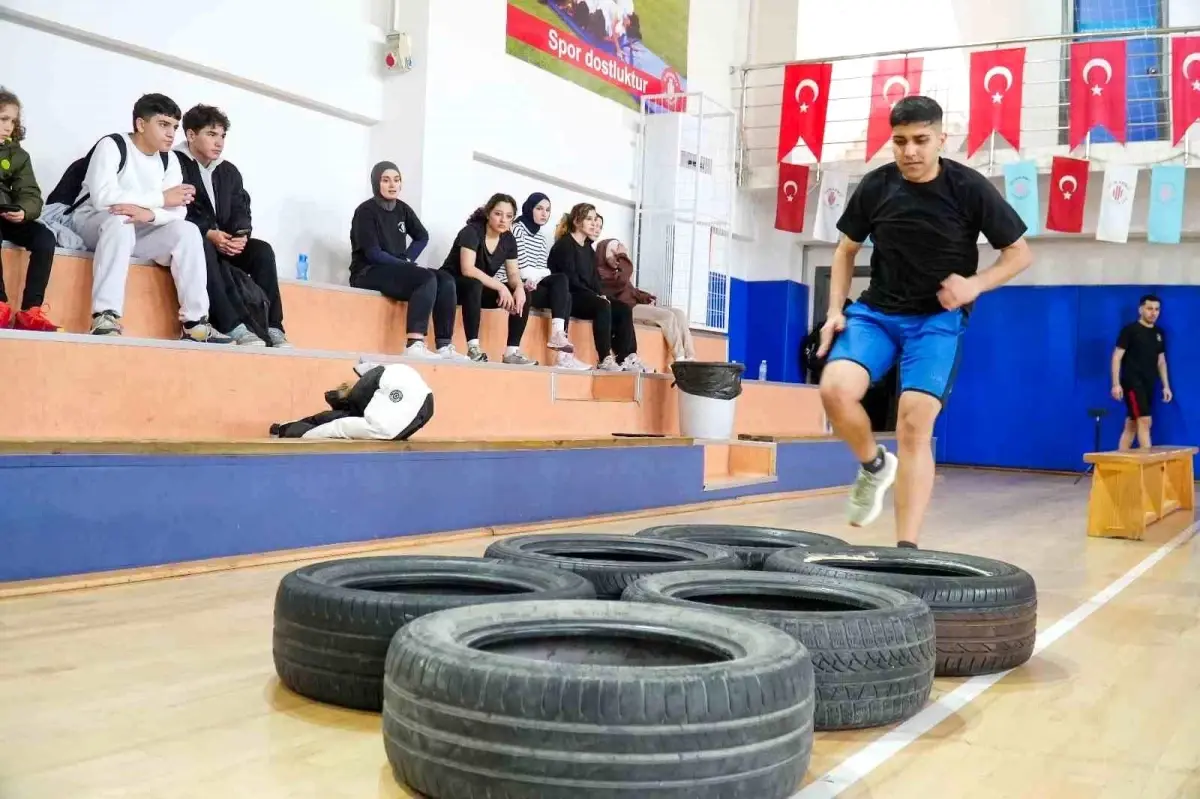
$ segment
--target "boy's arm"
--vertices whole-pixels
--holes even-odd
[[[15,196],[16,202],[25,213],[25,222],[35,221],[40,215],[43,208],[43,200],[42,193],[36,179],[31,160],[26,153],[26,159],[21,169],[17,170],[12,176],[12,184]]]
[[[230,218],[228,228],[225,232],[231,235],[241,230],[252,230],[251,197],[245,189],[241,173],[232,164],[228,164],[233,188],[232,194]]]
[[[154,214],[153,225],[164,225],[174,221],[187,220],[187,205],[182,205],[169,208],[164,207],[165,197],[161,194],[157,207],[147,206]],[[169,155],[166,161],[166,168],[163,179],[162,188],[163,193],[182,184],[183,180],[182,171],[178,159]]]
[[[99,210],[106,210],[114,205],[126,204],[139,206],[152,210],[163,208],[164,200],[162,190],[141,192],[127,191],[120,186],[118,170],[120,163],[120,154],[117,146],[110,138],[106,137],[95,146],[83,183],[83,192],[90,195],[88,203]],[[178,176],[178,164],[175,169]]]

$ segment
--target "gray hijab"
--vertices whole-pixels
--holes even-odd
[[[375,200],[384,210],[392,211],[395,207],[397,201],[384,199],[380,193],[379,185],[383,173],[389,170],[399,171],[398,167],[393,162],[387,161],[380,161],[371,169],[371,177],[372,193]]]

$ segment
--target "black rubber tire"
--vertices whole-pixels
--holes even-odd
[[[733,570],[742,568],[742,560],[730,549],[695,542],[640,538],[631,535],[585,534],[540,534],[501,539],[490,545],[484,555],[529,566],[570,570],[587,578],[594,585],[599,598],[619,598],[624,590],[639,578],[649,574],[693,570]]]
[[[431,799],[784,799],[797,790],[810,760],[812,743],[813,677],[810,656],[798,642],[766,624],[733,624],[717,613],[641,603],[562,601],[467,607],[428,616],[403,628],[393,640],[387,659],[383,721],[384,745],[396,779]],[[604,647],[606,634],[626,647],[612,652]]]
[[[917,549],[852,547],[837,551],[786,550],[770,557],[764,569],[789,572],[842,580],[859,580],[885,585],[912,593],[927,602],[936,620],[937,676],[965,676],[994,673],[1021,665],[1032,656],[1036,636],[1037,594],[1035,582],[1028,572],[1003,561],[955,553]]]
[[[842,548],[849,546],[848,542],[835,537],[806,531],[756,526],[701,524],[682,524],[650,527],[637,533],[637,537],[649,537],[670,540],[682,540],[723,546],[737,553],[747,569],[761,570],[767,558],[783,549],[792,548]]]
[[[300,695],[343,707],[379,711],[382,701],[382,680],[387,649],[397,630],[418,617],[445,609],[474,604],[539,599],[592,599],[596,595],[589,581],[569,573],[534,569],[504,562],[468,558],[391,556],[335,560],[305,566],[284,576],[277,590],[274,611],[273,654],[276,671],[283,684]],[[418,589],[423,584],[425,593],[383,592],[382,588],[400,581]]]
[[[838,581],[781,572],[700,572],[654,575],[638,580],[622,595],[624,600],[714,610],[774,626],[800,641],[810,653],[815,674],[814,726],[818,730],[854,729],[881,726],[909,718],[925,705],[933,687],[935,659],[934,617],[926,603],[909,593],[861,581]]]

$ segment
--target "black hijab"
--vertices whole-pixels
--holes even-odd
[[[540,229],[541,225],[537,224],[533,218],[533,212],[536,206],[544,200],[549,200],[548,196],[539,192],[535,192],[528,197],[522,206],[521,213],[519,219],[531,233],[537,233]]]
[[[391,211],[395,208],[396,200],[387,200],[382,197],[379,186],[383,173],[389,170],[393,170],[399,173],[399,169],[393,162],[387,161],[381,161],[374,166],[371,171],[372,194],[376,202],[385,210]]]

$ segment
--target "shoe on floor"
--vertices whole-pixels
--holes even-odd
[[[468,345],[467,358],[473,362],[481,363],[488,362],[488,356],[478,344]]]
[[[234,329],[229,332],[229,336],[232,340],[234,344],[241,346],[266,346],[266,342],[252,331],[244,324],[239,324]]]
[[[608,371],[612,372],[621,371],[621,367],[617,362],[614,356],[610,354],[607,356],[599,363],[597,368],[601,371]]]
[[[437,354],[441,359],[460,362],[470,362],[472,359],[467,355],[458,352],[452,343],[436,349]]]
[[[579,371],[591,371],[591,367],[576,358],[573,353],[560,351],[556,357],[555,366],[557,368]]]
[[[428,348],[424,340],[417,339],[412,341],[404,352],[402,356],[422,360],[440,360],[441,356]]]
[[[864,527],[875,521],[881,513],[886,493],[894,482],[899,461],[894,454],[880,447],[884,460],[884,466],[879,472],[872,474],[860,466],[855,482],[850,490],[848,505],[848,521],[851,526]]]
[[[281,329],[275,328],[269,328],[268,332],[270,340],[270,346],[277,348],[292,348],[292,345],[287,338],[285,333]]]

